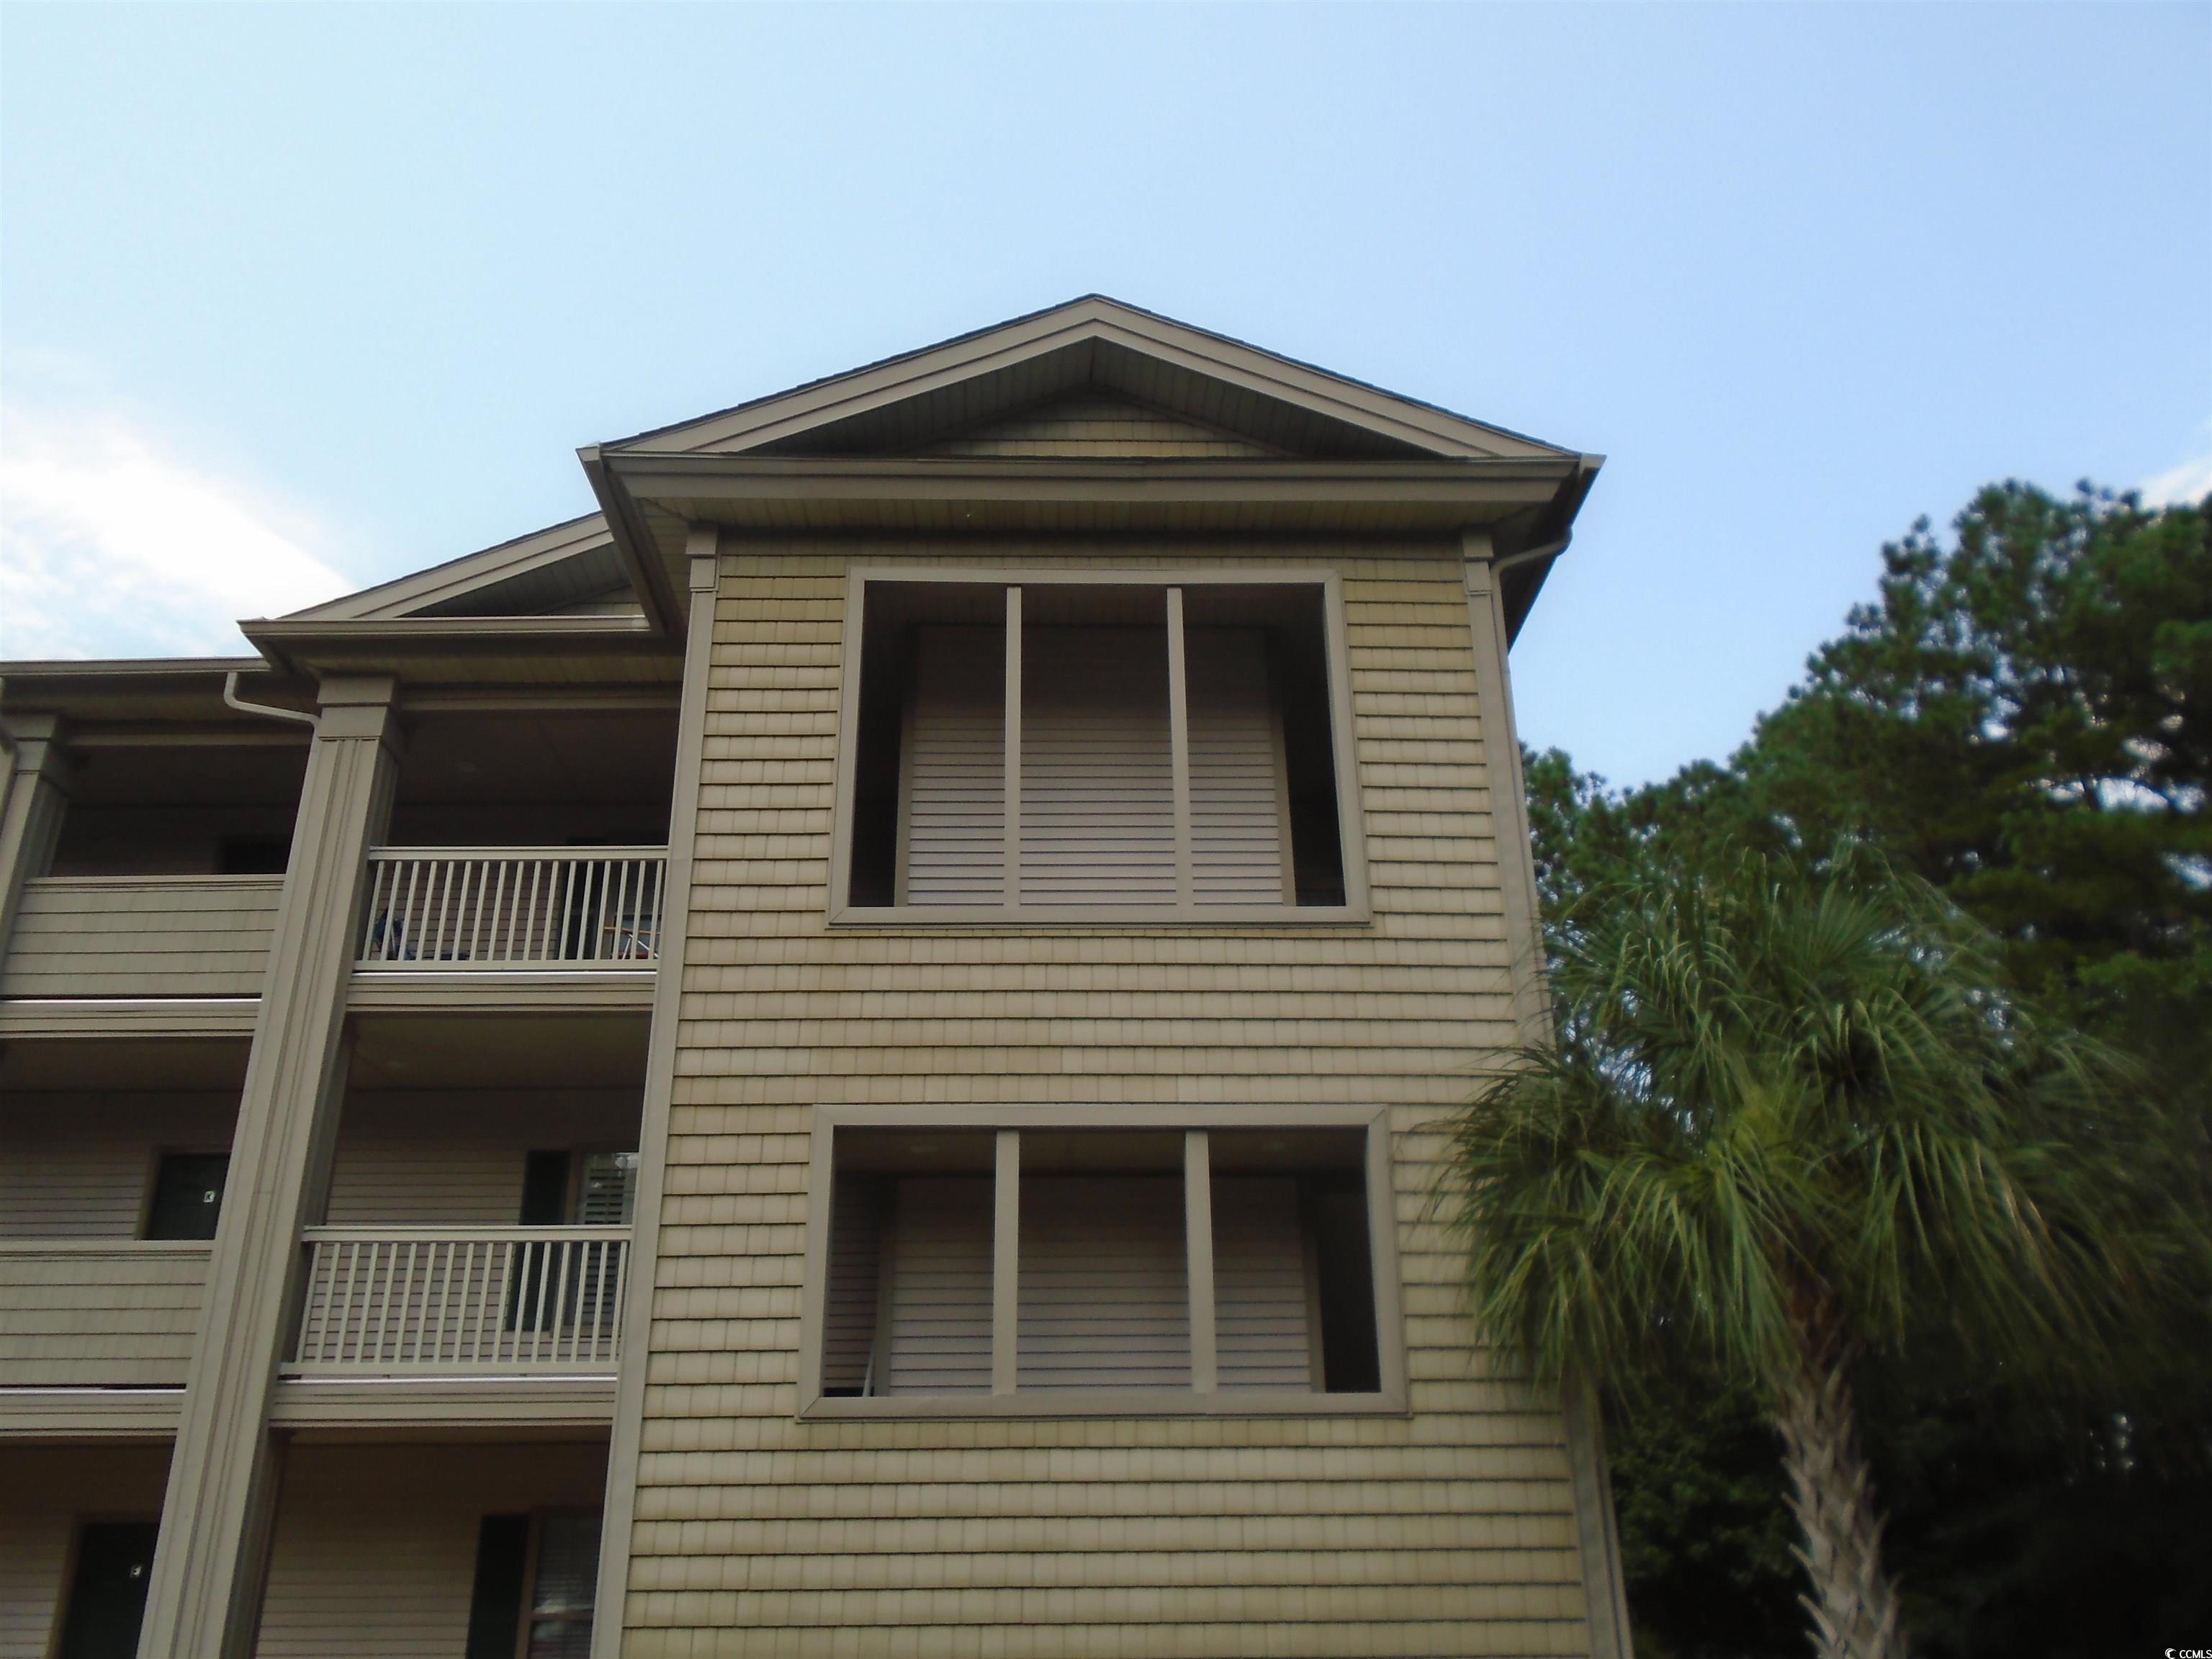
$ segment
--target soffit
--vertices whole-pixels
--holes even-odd
[[[215,741],[225,733],[263,737],[285,729],[264,716],[241,714],[223,702],[224,683],[232,672],[240,674],[240,694],[248,700],[312,710],[313,688],[289,676],[274,673],[265,659],[253,657],[230,659],[83,660],[0,663],[0,716],[32,714],[60,715],[69,721],[72,741],[82,740],[88,729],[125,724],[133,731],[197,733]]]
[[[1574,453],[1098,295],[1090,296],[701,418],[599,447],[599,454],[636,450],[837,455],[907,453],[1008,413],[1083,389],[1118,396],[1250,439],[1286,455],[1319,458],[1567,456]]]
[[[249,641],[275,660],[315,674],[389,674],[398,678],[410,694],[427,688],[602,688],[680,684],[682,664],[679,650],[639,617],[574,615],[526,617],[409,617],[384,622],[303,621],[289,618],[240,624]]]
[[[276,620],[285,623],[385,622],[427,617],[526,617],[636,606],[637,599],[605,517],[595,513]]]

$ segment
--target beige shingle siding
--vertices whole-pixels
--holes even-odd
[[[254,995],[260,991],[283,883],[278,877],[163,876],[160,877],[46,878],[28,882],[0,971],[0,996],[18,997],[68,996]]]
[[[1054,543],[1002,553],[1006,563],[1300,566],[1342,572],[1374,913],[1372,926],[837,930],[825,924],[847,560],[988,564],[971,546],[763,545],[724,559],[641,1467],[626,1651],[635,1654],[1576,1654],[1588,1650],[1561,1420],[1486,1367],[1457,1308],[1458,1255],[1431,1208],[1442,1142],[1429,1127],[1466,1097],[1484,1052],[1513,1040],[1508,966],[1466,602],[1455,548],[1188,547],[1144,554]],[[969,1103],[1346,1102],[1390,1108],[1412,1407],[1409,1416],[799,1422],[794,1414],[811,1107],[821,1103]]]

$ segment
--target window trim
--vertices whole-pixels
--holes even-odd
[[[1169,1416],[1206,1417],[1407,1415],[1407,1353],[1389,1109],[1364,1106],[1166,1103],[1116,1109],[1109,1117],[1094,1105],[981,1105],[931,1108],[830,1105],[812,1109],[796,1416],[807,1420]],[[1019,1132],[1066,1129],[1180,1131],[1185,1139],[1186,1245],[1191,1263],[1192,1385],[1188,1389],[1054,1389],[1024,1394],[1016,1391],[1018,1237]],[[839,1129],[986,1130],[996,1132],[993,1294],[993,1391],[988,1395],[830,1396],[821,1389],[835,1136]],[[1208,1129],[1362,1129],[1380,1389],[1370,1394],[1219,1388],[1213,1378],[1211,1182],[1193,1182]]]
[[[1218,568],[1199,564],[1098,568],[867,565],[848,568],[842,647],[828,917],[830,926],[898,929],[984,927],[1004,928],[1073,924],[1103,927],[1202,926],[1284,927],[1367,925],[1371,920],[1341,576],[1335,568],[1295,567]],[[849,902],[866,589],[870,582],[934,582],[1018,589],[1050,585],[1088,586],[1135,586],[1169,590],[1188,586],[1299,586],[1322,588],[1328,695],[1346,902],[1340,906],[1200,904],[1192,902],[1140,906],[855,906]],[[1179,814],[1188,793],[1184,734],[1178,726],[1174,741]],[[1180,703],[1181,660],[1170,645],[1170,670]],[[1170,637],[1179,629],[1179,606],[1171,606]],[[1008,620],[1018,627],[1018,605]],[[1018,664],[1018,645],[1009,654]]]

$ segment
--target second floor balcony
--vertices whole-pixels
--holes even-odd
[[[356,965],[376,971],[652,970],[659,957],[664,921],[666,848],[636,846],[574,848],[422,847],[379,848],[370,854]]]
[[[624,1322],[624,1267],[630,1231],[627,1226],[488,1227],[356,1225],[313,1227],[306,1232],[306,1298],[285,1373],[302,1376],[457,1377],[475,1375],[569,1375],[611,1372],[618,1358]]]

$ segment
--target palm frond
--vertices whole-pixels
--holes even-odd
[[[1559,1014],[1557,1042],[1522,1052],[1486,1080],[1455,1130],[1458,1195],[1476,1316],[1550,1376],[1582,1364],[1612,1373],[1678,1364],[1771,1380],[1793,1362],[1808,1297],[1840,1311],[1857,1342],[1894,1350],[1932,1340],[1992,1361],[2039,1365],[2097,1352],[2119,1322],[2203,1268],[2204,1231],[2161,1200],[2143,1164],[2148,1107],[2119,1057],[2045,1020],[2008,990],[1990,938],[1927,885],[1901,876],[1863,848],[1844,847],[1816,869],[1758,859],[1703,877],[1639,872],[1590,890],[1552,932],[1552,984]]]

